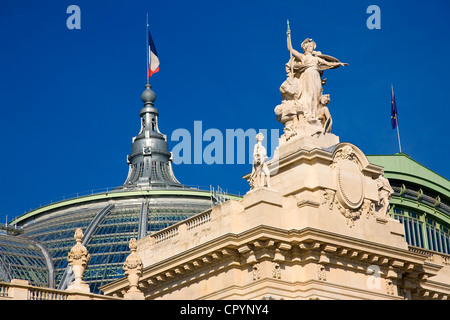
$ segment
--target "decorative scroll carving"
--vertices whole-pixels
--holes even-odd
[[[273,262],[272,267],[272,274],[273,278],[280,279],[281,279],[281,270],[280,266],[277,262]]]
[[[363,207],[362,209],[364,213],[365,211],[366,217],[368,220],[370,217],[370,216],[374,215],[375,211],[375,203],[367,199],[366,198],[363,202]]]
[[[260,263],[255,263],[253,266],[252,270],[253,274],[253,280],[257,280],[261,278],[261,276]]]
[[[296,198],[297,202],[297,207],[300,208],[304,207],[305,206],[315,207],[319,207],[320,205],[321,204],[312,200],[304,199],[302,199],[297,196]]]
[[[386,287],[386,293],[390,295],[394,295],[395,291],[394,290],[395,286],[394,288],[394,283],[392,279],[387,278],[385,281]]]
[[[331,168],[335,168],[337,163],[338,163],[343,160],[348,160],[358,163],[356,155],[354,149],[350,146],[344,146],[343,148],[338,151],[337,152],[334,157],[333,162],[331,166]]]
[[[326,269],[324,265],[323,264],[319,264],[317,265],[318,279],[322,281],[326,281]]]
[[[326,189],[325,190],[323,193],[323,200],[321,204],[323,205],[327,204],[329,209],[332,210],[334,201],[335,200],[335,196],[336,190]]]

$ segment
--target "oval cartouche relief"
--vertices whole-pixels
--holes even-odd
[[[338,199],[342,205],[348,208],[352,209],[356,209],[360,207],[362,203],[364,198],[364,194],[363,177],[358,164],[350,160],[346,159],[341,161],[337,169],[337,181],[338,187],[337,193]]]

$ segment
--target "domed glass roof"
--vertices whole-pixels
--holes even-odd
[[[10,239],[17,239],[15,247],[19,247],[22,238],[27,238],[33,247],[38,262],[30,262],[23,268],[40,266],[39,281],[32,281],[37,285],[52,286],[64,290],[73,280],[73,275],[67,261],[67,254],[75,243],[74,234],[76,228],[81,228],[84,234],[83,243],[92,257],[82,279],[89,284],[91,292],[100,294],[99,287],[124,275],[122,264],[130,253],[128,245],[130,238],[138,239],[189,217],[210,208],[212,201],[210,193],[196,190],[176,190],[152,190],[142,196],[137,196],[131,191],[120,192],[121,196],[113,199],[107,198],[99,202],[93,197],[87,197],[78,203],[74,203],[67,206],[62,201],[59,208],[41,212],[35,216],[31,216],[19,224],[23,224],[21,236],[6,236]],[[32,240],[42,245],[46,250],[51,261],[50,271],[45,262],[45,258],[37,246],[32,244]],[[18,274],[12,277],[29,280],[34,277]],[[17,250],[10,255],[15,256]],[[3,248],[3,239],[0,239]]]
[[[74,234],[77,228],[82,228],[84,235],[82,243],[91,255],[91,259],[83,276],[83,280],[89,284],[91,293],[100,293],[99,287],[113,280],[123,276],[122,264],[130,253],[128,243],[131,238],[139,239],[203,211],[223,200],[215,198],[215,193],[190,188],[182,184],[176,179],[171,166],[172,156],[168,149],[167,137],[159,131],[158,124],[159,110],[153,106],[155,95],[148,83],[141,97],[145,105],[140,111],[141,129],[138,135],[133,138],[132,153],[126,158],[130,169],[125,183],[111,191],[63,201],[51,204],[29,212],[11,222],[20,228],[20,235],[5,235],[0,238],[1,257],[0,264],[0,281],[10,281],[14,278],[28,280],[35,285],[58,288],[64,290],[73,280],[73,273],[67,261],[67,254],[75,244]]]

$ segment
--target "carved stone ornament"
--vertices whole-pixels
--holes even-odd
[[[395,288],[394,283],[392,279],[387,278],[385,281],[386,287],[386,293],[390,295],[394,295],[395,292],[394,289]]]
[[[349,227],[353,227],[356,220],[359,219],[362,213],[362,210],[356,210],[348,209],[343,207],[337,199],[335,202],[336,206],[340,212],[346,219],[347,220],[347,224]]]
[[[347,219],[347,223],[350,227],[354,226],[354,222],[364,213],[368,219],[375,212],[375,205],[372,200],[365,199],[364,181],[364,177],[361,171],[359,161],[355,151],[351,146],[348,145],[337,151],[330,166],[335,170],[336,190],[329,189],[325,189],[323,193],[323,197],[322,205],[328,205],[329,210],[333,210],[333,203],[341,214]]]
[[[86,248],[82,243],[83,237],[83,233],[81,228],[77,228],[74,236],[76,243],[72,248],[68,254],[67,260],[70,266],[72,266],[72,271],[74,275],[74,281],[68,286],[67,290],[72,291],[78,291],[89,292],[89,286],[82,280],[82,276],[89,262],[91,257]]]
[[[323,264],[319,264],[317,265],[318,279],[322,281],[326,281],[326,269],[324,265]]]
[[[345,146],[341,149],[337,151],[334,157],[333,162],[331,166],[332,168],[336,167],[337,164],[343,160],[349,160],[358,163],[358,162],[355,151],[352,147],[347,145],[348,146]]]
[[[333,205],[335,198],[335,191],[330,189],[325,189],[325,191],[323,193],[323,200],[321,204],[323,205],[327,204],[330,211],[331,210],[333,209]]]
[[[76,241],[76,244],[72,248],[68,254],[68,255],[67,259],[70,265],[74,265],[75,264],[85,266],[87,265],[90,259],[90,255],[84,245],[82,245],[83,234],[82,229],[78,228],[79,229],[76,229],[74,237]]]
[[[281,279],[281,271],[280,266],[277,262],[273,262],[272,267],[272,277],[277,279]]]
[[[130,288],[125,296],[126,298],[137,299],[143,299],[143,295],[139,289],[138,285],[141,274],[142,274],[143,266],[141,258],[136,254],[137,246],[137,242],[135,238],[131,238],[129,242],[129,246],[131,253],[126,259],[123,265],[123,269],[127,277],[129,284]]]
[[[133,269],[138,269],[135,271],[141,272],[142,270],[142,261],[140,257],[136,254],[137,246],[137,242],[135,238],[131,238],[133,239],[130,239],[129,246],[131,253],[126,259],[126,260],[123,265],[123,269],[127,275]]]
[[[361,211],[365,212],[367,220],[368,219],[373,215],[374,215],[375,211],[375,203],[367,199],[365,199],[363,203],[363,210]]]
[[[252,270],[253,274],[253,280],[257,280],[261,278],[261,274],[260,265],[259,263],[255,263],[253,266]]]
[[[349,227],[353,227],[356,220],[360,218],[362,214],[366,214],[365,215],[367,219],[374,215],[375,211],[375,204],[372,200],[365,199],[362,206],[361,206],[357,209],[348,209],[343,207],[337,199],[335,201],[336,206],[341,213],[347,220],[347,224]]]

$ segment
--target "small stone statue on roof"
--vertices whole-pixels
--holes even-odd
[[[257,142],[254,147],[252,172],[250,176],[249,181],[251,188],[252,189],[264,187],[270,187],[270,172],[267,165],[267,159],[268,159],[266,150],[262,143],[264,136],[262,133],[257,133],[256,138]]]
[[[389,203],[391,198],[394,193],[394,191],[389,182],[389,180],[382,175],[379,175],[377,181],[378,193],[379,197],[378,206],[380,207],[379,212],[385,216],[389,215]]]
[[[332,123],[332,119],[331,115],[327,106],[329,104],[330,100],[330,94],[326,94],[321,96],[319,105],[318,114],[318,118],[322,124],[323,130],[323,134],[332,132],[331,131]]]

